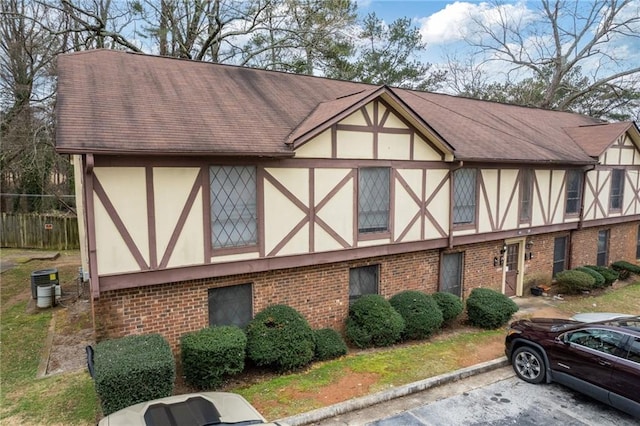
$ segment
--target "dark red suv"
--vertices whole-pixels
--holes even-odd
[[[560,319],[538,318],[519,320],[510,324],[505,343],[506,347],[505,352],[518,376],[529,383],[558,382],[607,404],[640,418],[640,316],[634,316],[589,323]]]

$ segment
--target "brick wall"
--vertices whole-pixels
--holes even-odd
[[[585,228],[573,232],[572,241],[571,266],[574,267],[587,264],[595,264],[597,259],[597,253],[598,233],[602,230],[609,230],[609,251],[608,264],[620,260],[624,260],[632,262],[636,262],[636,249],[638,226],[638,222],[631,222],[629,223],[619,224],[600,227]]]

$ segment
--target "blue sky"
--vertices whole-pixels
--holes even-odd
[[[480,21],[485,25],[490,26],[496,22],[498,15],[525,23],[534,22],[539,16],[541,2],[537,0],[502,0],[503,5],[499,9],[492,0],[463,0],[453,1],[431,0],[361,0],[357,2],[359,15],[364,16],[373,11],[388,24],[398,18],[407,17],[411,19],[422,35],[423,41],[427,43],[426,51],[421,55],[421,59],[437,66],[444,63],[447,55],[462,58],[470,52],[468,46],[462,39],[477,36],[473,29],[473,19]],[[610,56],[615,57],[618,61],[610,61],[605,57],[596,57],[583,61],[581,70],[595,79],[603,72],[611,72],[640,67],[640,43],[638,38],[627,37],[609,42],[605,46]],[[548,29],[539,35],[523,34],[523,42],[532,53],[535,49],[530,47],[550,42]],[[625,8],[623,16],[637,18],[640,14],[640,0],[633,0],[629,6]],[[484,65],[490,73],[501,73],[505,68],[505,62],[490,61]],[[593,4],[593,0],[578,0],[579,7],[588,8]],[[560,22],[570,29],[574,21],[566,19]],[[640,35],[640,23],[630,30]]]

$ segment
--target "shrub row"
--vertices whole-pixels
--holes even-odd
[[[185,334],[180,340],[182,366],[186,382],[197,389],[210,389],[220,386],[225,377],[242,372],[247,358],[258,365],[281,371],[299,368],[315,360],[331,359],[347,354],[347,346],[341,335],[333,329],[312,330],[305,318],[293,308],[285,305],[273,305],[258,313],[244,330],[234,326],[216,326]],[[102,342],[96,345],[94,362],[96,387],[105,415],[136,403],[172,395],[175,378],[175,361],[168,343],[158,334],[139,336],[131,336]],[[417,291],[404,291],[387,300],[379,295],[364,295],[351,306],[346,323],[346,336],[356,347],[389,346],[403,339],[424,339],[436,332],[442,325],[451,322],[463,312],[463,305],[459,297],[446,293],[427,294]],[[474,289],[468,299],[467,306],[471,323],[480,327],[494,328],[506,322],[517,309],[516,304],[502,294],[486,289]]]
[[[560,272],[555,277],[559,292],[567,294],[575,294],[612,285],[616,280],[620,278],[624,279],[625,272],[629,273],[636,269],[640,274],[640,267],[624,261],[620,261],[612,264],[611,269],[603,266],[588,265]]]

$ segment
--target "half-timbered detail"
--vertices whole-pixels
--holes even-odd
[[[446,291],[465,298],[474,287],[489,287],[513,297],[524,294],[524,277],[531,272],[548,276],[574,266],[636,260],[640,238],[640,132],[633,122],[603,123],[586,116],[499,104],[432,93],[105,50],[62,55],[58,62],[57,151],[73,155],[81,227],[83,268],[89,277],[98,339],[152,331],[162,333],[177,350],[180,335],[213,324],[245,325],[256,312],[271,304],[285,303],[300,311],[315,327],[342,328],[350,302],[365,294],[374,293],[389,297],[403,290]]]

